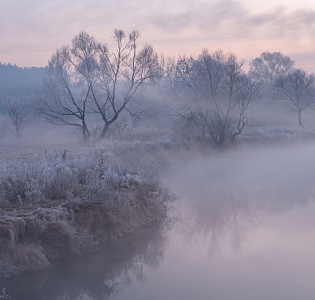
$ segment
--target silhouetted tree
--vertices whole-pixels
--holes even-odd
[[[244,72],[242,63],[238,61],[234,54],[225,54],[220,51],[212,53],[204,50],[198,59],[188,58],[183,58],[178,61],[174,86],[179,102],[179,106],[175,109],[177,114],[184,121],[197,127],[206,139],[210,138],[211,142],[218,147],[222,147],[226,141],[234,141],[235,137],[241,133],[244,128],[248,123],[247,110],[250,103],[259,96],[259,92],[262,88],[262,84],[254,80]]]
[[[89,75],[94,71],[92,66],[93,56],[95,55],[93,42],[96,46],[96,42],[91,38],[89,43],[82,45],[78,45],[76,37],[72,40],[72,46],[66,46],[59,49],[53,54],[49,62],[49,69],[37,107],[39,111],[45,119],[54,124],[65,126],[74,126],[80,128],[82,132],[84,142],[88,142],[90,138],[90,132],[87,123],[87,104],[91,90],[89,79]],[[84,47],[81,50],[84,54],[80,56],[78,47]]]
[[[121,112],[129,109],[128,106],[138,92],[139,88],[159,75],[159,65],[158,58],[151,45],[145,45],[139,52],[137,48],[138,31],[132,31],[127,39],[123,30],[115,30],[113,38],[116,43],[116,51],[111,52],[107,46],[96,41],[94,37],[85,32],[80,32],[72,41],[72,45],[64,47],[56,51],[49,63],[49,76],[46,80],[43,93],[38,106],[41,112],[46,119],[55,124],[61,125],[78,126],[82,131],[84,140],[88,143],[90,136],[87,114],[92,113],[101,119],[103,126],[99,138],[104,138],[109,126],[117,120]]]
[[[250,62],[250,72],[251,77],[257,80],[260,80],[266,84],[270,88],[272,88],[276,79],[280,76],[288,74],[292,69],[294,65],[294,61],[290,57],[286,56],[279,52],[272,52],[274,53],[267,52],[263,52],[258,59],[256,58]]]
[[[300,126],[303,126],[302,119],[302,111],[308,108],[313,107],[315,100],[315,84],[314,86],[315,79],[313,74],[309,75],[304,71],[300,69],[298,69],[286,75],[281,76],[276,80],[275,84],[276,94],[275,94],[277,98],[285,100],[293,110],[297,112],[298,116],[298,122]]]
[[[23,132],[27,127],[30,124],[29,113],[25,105],[20,101],[15,101],[6,99],[2,101],[1,102],[2,106],[6,114],[5,116],[12,126],[13,126],[15,134],[19,141],[21,137]]]
[[[154,51],[152,46],[146,44],[139,52],[137,48],[137,41],[139,37],[139,32],[135,30],[130,33],[128,38],[123,30],[115,30],[113,39],[116,43],[116,51],[111,53],[106,45],[100,45],[98,89],[92,88],[91,97],[94,104],[95,111],[100,114],[103,121],[103,128],[99,138],[103,139],[110,125],[116,121],[121,112],[127,108],[129,104],[134,98],[140,87],[149,82],[157,78],[160,74],[159,62],[157,54]]]

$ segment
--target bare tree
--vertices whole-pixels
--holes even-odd
[[[39,107],[41,112],[46,119],[54,124],[71,126],[75,126],[81,129],[84,141],[88,142],[90,138],[90,132],[88,124],[88,115],[100,118],[103,124],[99,139],[104,138],[109,126],[117,120],[121,112],[129,109],[128,105],[134,98],[139,88],[159,75],[159,65],[158,58],[151,45],[146,45],[138,52],[137,47],[138,31],[133,31],[125,43],[126,34],[121,30],[114,30],[114,37],[117,47],[116,51],[111,53],[107,45],[97,42],[94,37],[85,32],[80,32],[72,41],[72,45],[64,47],[56,51],[49,63],[49,75],[45,84]]]
[[[196,126],[207,141],[208,137],[215,146],[222,147],[227,140],[233,142],[236,136],[240,134],[246,125],[248,124],[247,111],[250,102],[258,97],[262,84],[256,81],[252,80],[250,76],[246,75],[243,70],[243,65],[239,62],[234,54],[225,54],[220,51],[211,53],[205,50],[197,59],[189,58],[182,58],[177,64],[177,69],[174,87],[179,101],[179,105],[175,110],[177,115],[188,124]]]
[[[315,79],[313,74],[309,75],[304,71],[300,69],[298,69],[286,75],[282,76],[281,75],[275,83],[276,93],[277,98],[285,100],[293,110],[297,112],[298,116],[298,122],[301,127],[303,126],[302,119],[302,111],[308,108],[312,108],[315,102]]]
[[[127,39],[125,32],[121,30],[115,30],[113,37],[117,47],[115,52],[110,52],[106,45],[99,45],[100,54],[99,59],[99,79],[96,86],[92,88],[91,96],[94,106],[95,111],[100,115],[103,121],[103,128],[99,139],[103,139],[110,125],[115,122],[122,111],[127,110],[130,103],[134,98],[140,87],[158,77],[160,72],[158,56],[150,45],[145,45],[139,52],[137,48],[137,41],[139,37],[138,31],[132,31]]]
[[[30,124],[29,113],[25,105],[20,101],[15,101],[6,99],[2,101],[2,105],[6,113],[6,116],[8,120],[14,128],[14,131],[16,136],[19,141],[21,137],[23,132],[27,127]]]
[[[275,80],[280,76],[288,74],[292,69],[294,65],[294,61],[290,57],[286,56],[279,52],[272,52],[274,53],[267,52],[263,52],[258,59],[256,58],[250,62],[250,74],[255,80],[260,80],[266,84],[269,88],[273,88]]]
[[[64,126],[72,126],[80,128],[83,136],[84,142],[89,142],[90,136],[90,132],[87,123],[87,105],[91,89],[90,82],[93,78],[93,73],[95,69],[93,62],[94,60],[96,44],[93,38],[84,33],[81,33],[73,39],[71,47],[67,46],[57,50],[52,56],[49,62],[49,72],[44,84],[43,91],[40,97],[37,107],[45,119],[54,124]]]

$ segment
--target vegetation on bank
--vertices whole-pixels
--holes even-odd
[[[172,57],[159,56],[149,44],[139,48],[139,32],[135,30],[127,34],[122,30],[115,30],[112,43],[100,42],[91,35],[83,31],[76,35],[69,45],[56,50],[46,68],[20,68],[16,66],[0,64],[0,80],[2,74],[4,87],[0,87],[0,139],[3,143],[13,133],[19,143],[31,137],[28,133],[37,128],[40,120],[64,128],[72,128],[86,145],[113,137],[116,131],[123,135],[126,129],[141,127],[145,129],[154,126],[160,130],[165,130],[175,135],[182,130],[181,139],[195,139],[214,148],[228,147],[239,140],[254,126],[291,126],[295,124],[302,129],[314,130],[313,113],[315,106],[315,77],[298,68],[291,58],[279,52],[264,52],[245,66],[245,62],[234,54],[220,50],[212,52],[205,49],[199,55]],[[14,83],[14,89],[7,90],[7,80]],[[26,82],[31,91],[22,88]],[[45,130],[47,135],[50,130],[45,124]],[[29,73],[29,79],[24,78]],[[107,45],[116,46],[112,48]]]
[[[153,164],[143,162],[128,164],[99,150],[71,157],[65,151],[52,153],[47,153],[42,157],[37,156],[3,161],[0,165],[0,204],[1,208],[0,223],[0,278],[27,271],[35,271],[47,268],[54,262],[61,258],[96,250],[100,247],[111,242],[128,233],[134,233],[142,227],[165,217],[167,203],[173,198],[159,180],[156,168]]]

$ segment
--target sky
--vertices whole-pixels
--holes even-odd
[[[55,50],[62,46],[71,44],[71,39],[83,29],[102,42],[106,42],[110,46],[114,45],[111,38],[114,28],[123,29],[128,32],[136,28],[141,32],[141,44],[150,43],[158,53],[162,53],[167,56],[192,55],[198,55],[205,48],[210,51],[221,50],[235,53],[239,58],[248,62],[257,57],[264,51],[275,52],[281,52],[295,60],[297,67],[302,68],[309,72],[315,72],[315,0],[309,0],[192,0],[58,0],[1,0],[0,19],[0,62],[15,64],[22,67],[45,66]]]

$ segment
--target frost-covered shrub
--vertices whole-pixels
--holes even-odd
[[[101,151],[96,151],[74,157],[67,157],[66,151],[61,152],[47,153],[42,157],[34,156],[27,159],[17,159],[0,162],[0,205],[6,205],[10,204],[19,205],[32,205],[54,200],[64,200],[71,201],[75,198],[79,198],[83,201],[96,201],[95,192],[103,195],[111,191],[121,189],[134,189],[141,186],[149,188],[152,193],[158,188],[159,182],[156,170],[153,164],[141,162],[136,166],[132,166],[124,162],[111,159]]]
[[[47,153],[41,157],[37,156],[0,162],[0,279],[15,274],[27,271],[33,271],[45,269],[57,259],[96,250],[103,245],[113,241],[126,234],[137,232],[141,227],[162,219],[166,216],[166,203],[174,198],[159,181],[156,163],[148,163],[144,161],[127,163],[116,153],[97,150],[89,153],[73,156],[67,155],[67,151]]]
[[[6,294],[6,289],[4,288],[2,288],[0,295],[0,299],[10,299],[11,297],[10,296]]]

